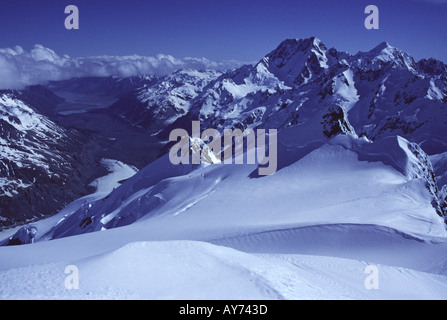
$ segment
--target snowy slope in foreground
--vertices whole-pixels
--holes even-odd
[[[433,199],[421,169],[422,164],[410,151],[410,144],[400,137],[372,143],[352,136],[340,136],[318,146],[298,147],[298,135],[287,132],[279,140],[279,170],[272,176],[256,177],[257,165],[212,165],[205,167],[172,166],[164,156],[138,173],[106,197],[71,211],[63,221],[34,244],[0,248],[0,299],[128,299],[426,299],[447,299],[447,239],[443,219],[437,215],[431,203]],[[79,290],[67,290],[64,286],[66,265],[76,265],[79,270]],[[375,264],[379,272],[379,290],[365,289],[365,266]],[[52,236],[56,240],[44,241]]]
[[[5,299],[199,299],[397,299],[418,299],[423,298],[444,299],[447,295],[447,277],[402,268],[379,265],[379,290],[369,290],[364,287],[366,262],[337,258],[302,255],[266,254],[256,255],[202,242],[180,241],[169,242],[140,242],[132,243],[111,252],[71,262],[78,267],[80,278],[78,290],[67,290],[64,285],[66,263],[56,263],[23,267],[0,272],[0,298]],[[70,239],[72,245],[78,245],[76,240]]]

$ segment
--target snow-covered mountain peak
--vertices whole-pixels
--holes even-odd
[[[381,43],[371,50],[372,51],[380,52],[386,49],[390,49],[394,48],[394,47],[390,45],[387,41],[385,41]]]
[[[371,50],[367,52],[359,52],[355,57],[362,65],[362,63],[372,64],[372,66],[376,66],[377,68],[381,68],[385,64],[391,64],[398,67],[407,69],[416,74],[417,67],[416,63],[410,55],[403,51],[397,48],[392,46],[387,42],[383,42]]]
[[[308,57],[313,53],[319,55],[324,55],[328,48],[318,38],[312,37],[305,39],[289,39],[285,40],[274,50],[267,55],[268,60],[275,63],[279,68],[288,61],[298,54],[304,55]]]
[[[325,46],[321,40],[315,37],[309,37],[311,38],[306,38],[298,39],[300,38],[291,39],[287,39],[281,42],[279,46],[273,51],[271,52],[283,51],[284,53],[284,50],[289,49],[295,51],[301,51],[303,52],[308,51],[312,49],[320,49],[327,50],[326,46]]]
[[[327,48],[318,38],[313,37],[306,39],[288,39],[282,42],[279,46],[259,62],[265,64],[269,71],[276,76],[287,85],[291,87],[307,83],[315,74],[319,74],[323,70],[328,68],[328,59],[326,56]]]

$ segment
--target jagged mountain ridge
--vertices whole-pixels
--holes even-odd
[[[303,39],[288,39],[254,65],[247,65],[230,72],[212,77],[209,73],[197,72],[186,80],[193,88],[192,93],[184,97],[175,90],[185,85],[178,83],[178,77],[165,78],[132,93],[134,103],[126,104],[124,100],[115,110],[132,123],[139,123],[144,126],[167,127],[161,134],[163,138],[167,138],[167,134],[172,128],[181,127],[193,120],[200,119],[204,127],[224,128],[233,127],[245,128],[266,127],[279,129],[292,125],[300,125],[315,117],[316,111],[321,113],[315,120],[315,126],[333,116],[346,119],[358,135],[367,137],[372,140],[391,134],[398,134],[422,145],[429,154],[439,153],[447,149],[445,141],[446,132],[444,107],[447,100],[447,71],[444,63],[433,59],[424,59],[417,62],[410,56],[385,42],[367,52],[360,52],[354,55],[327,48],[318,38]]]
[[[197,97],[206,85],[221,74],[213,70],[206,70],[202,71],[182,69],[166,76],[153,76],[146,78],[146,84],[134,87],[134,90],[123,96],[115,103],[111,105],[110,110],[115,113],[126,119],[134,126],[151,129],[157,133],[162,128],[188,113],[190,106],[190,101]]]

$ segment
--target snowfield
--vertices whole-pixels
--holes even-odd
[[[447,277],[402,267],[377,264],[379,275],[379,289],[366,289],[365,284],[367,275],[364,271],[371,262],[333,257],[296,254],[258,254],[248,253],[230,248],[197,241],[152,241],[148,242],[133,242],[111,251],[81,259],[19,267],[0,271],[0,298],[5,299],[202,299],[401,299],[445,299],[447,292]],[[67,275],[64,271],[68,264],[77,266],[79,273],[79,289],[66,289],[65,284]],[[82,245],[76,241],[65,245]]]
[[[447,299],[447,239],[443,219],[437,215],[430,203],[430,194],[423,179],[406,176],[391,165],[375,160],[359,160],[359,153],[365,157],[366,151],[355,152],[344,147],[361,139],[353,137],[340,136],[308,154],[298,156],[287,148],[279,148],[281,158],[296,156],[297,160],[285,165],[274,175],[263,177],[251,177],[257,165],[215,165],[190,167],[172,166],[164,156],[135,175],[105,198],[90,199],[89,205],[75,205],[64,213],[65,218],[46,232],[37,236],[34,244],[12,247],[0,247],[0,298],[6,299]],[[79,272],[79,289],[67,290],[65,267],[75,265]],[[378,268],[378,289],[368,289],[365,283],[370,275],[364,271],[370,264]],[[406,153],[389,150],[389,155],[404,157],[394,159],[390,163],[405,163]],[[78,221],[84,221],[86,212],[92,215],[92,223],[85,229],[80,227]],[[44,220],[33,225],[39,229],[39,224],[49,226]],[[401,140],[395,147],[405,147]],[[103,212],[103,216],[95,217],[96,212]],[[285,146],[287,139],[283,138],[281,144]]]

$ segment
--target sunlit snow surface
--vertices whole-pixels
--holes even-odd
[[[213,165],[201,167],[172,166],[166,157],[161,158],[131,178],[105,198],[92,199],[65,212],[65,219],[36,238],[36,244],[0,248],[0,297],[5,299],[334,299],[447,299],[447,254],[446,233],[442,219],[435,214],[424,180],[409,178],[410,172],[397,169],[400,162],[406,169],[405,154],[405,140],[396,139],[396,149],[388,152],[394,159],[389,164],[366,157],[366,152],[348,150],[345,145],[359,143],[358,149],[367,149],[359,138],[345,136],[337,138],[307,154],[291,150],[286,138],[280,140],[279,157],[289,157],[289,163],[280,165],[278,172],[271,176],[253,177],[257,165]],[[79,289],[65,289],[66,265],[76,265],[79,271]],[[365,268],[370,264],[378,267],[378,289],[367,289]],[[87,212],[94,217],[89,229],[80,229],[77,222]]]

